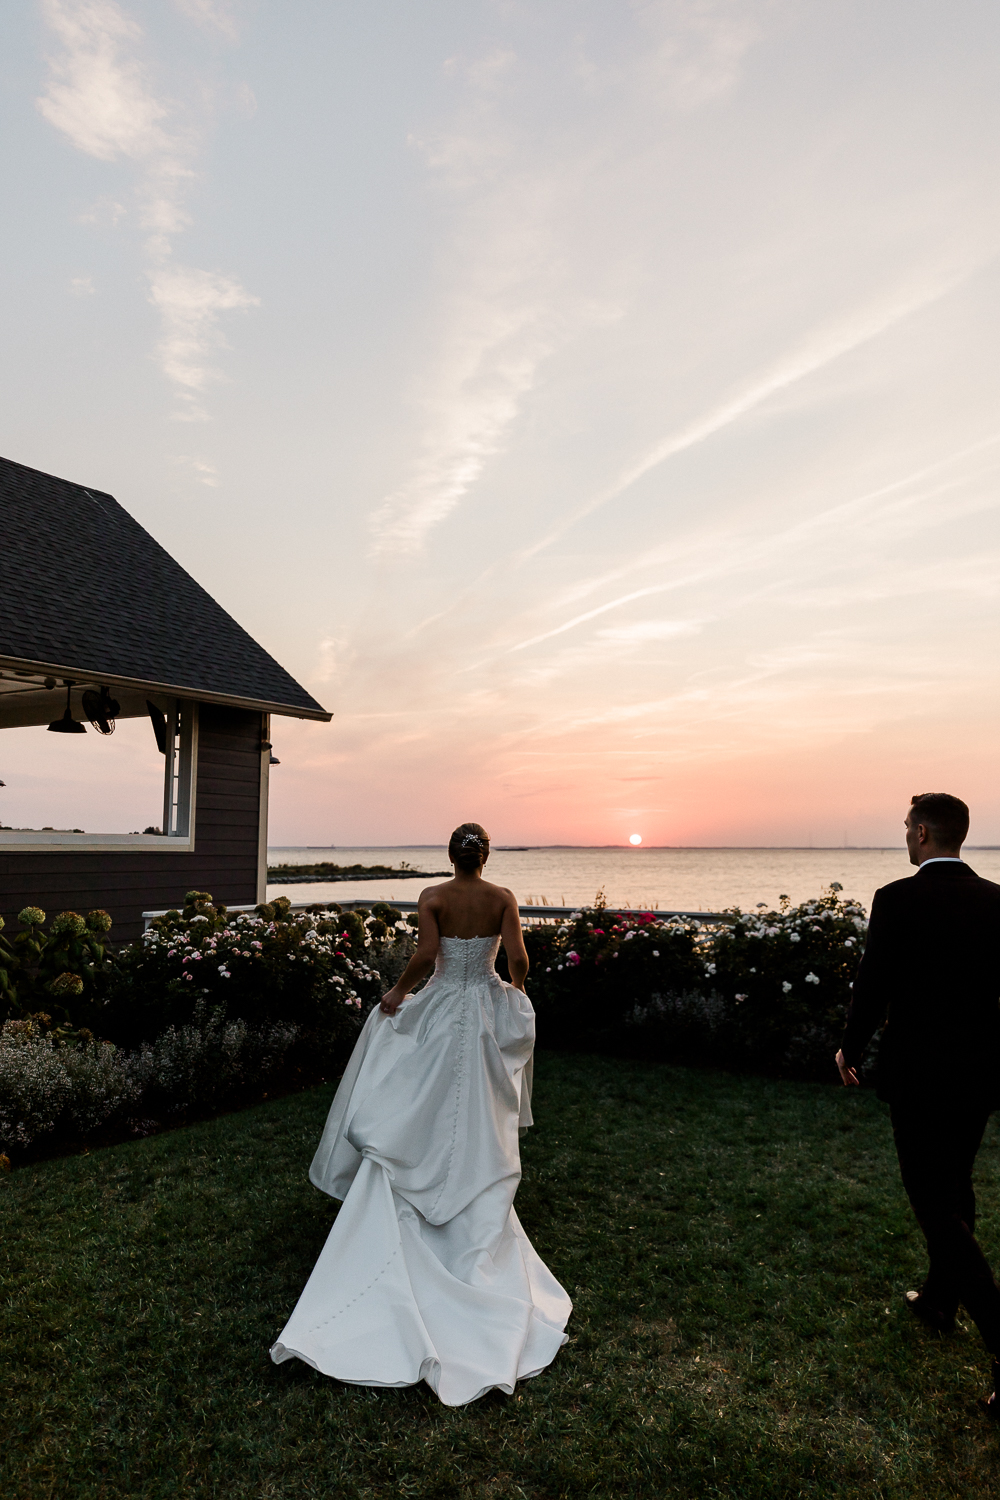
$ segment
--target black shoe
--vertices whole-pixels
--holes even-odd
[[[910,1311],[928,1327],[937,1332],[944,1334],[954,1333],[955,1321],[954,1316],[928,1304],[920,1292],[910,1290],[905,1295],[905,1300]]]
[[[1000,1361],[994,1358],[992,1366],[992,1374],[994,1389],[990,1396],[985,1401],[986,1412],[990,1419],[996,1422],[1000,1422]]]

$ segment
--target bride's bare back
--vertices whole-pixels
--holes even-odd
[[[488,882],[479,875],[471,875],[461,872],[452,879],[439,885],[426,888],[419,896],[419,909],[421,913],[426,909],[436,922],[440,936],[462,938],[495,936],[502,933],[504,916],[508,908],[517,904],[510,890]]]

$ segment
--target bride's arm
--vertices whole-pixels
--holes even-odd
[[[382,997],[380,1008],[384,1014],[393,1015],[413,987],[433,969],[438,951],[440,936],[437,918],[429,900],[424,901],[424,892],[418,899],[418,935],[416,949],[396,984]]]
[[[507,959],[512,984],[523,992],[529,965],[528,957],[524,942],[517,903],[513,893],[508,891],[502,919],[501,935]]]

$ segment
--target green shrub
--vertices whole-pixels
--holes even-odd
[[[820,897],[792,909],[783,897],[780,910],[747,914],[733,907],[727,922],[704,926],[642,913],[610,913],[600,903],[575,915],[571,922],[534,927],[525,933],[531,966],[528,988],[538,1015],[538,1035],[543,1045],[563,1049],[618,1050],[812,1076],[827,1076],[841,1035],[867,924],[860,904],[842,899],[836,883]]]
[[[127,1127],[143,1135],[161,1121],[243,1101],[276,1076],[280,1078],[301,1035],[297,1025],[272,1021],[256,1028],[241,1019],[227,1020],[221,1006],[210,1010],[203,1001],[196,1004],[189,1024],[169,1028],[155,1040],[130,1053],[95,1039],[88,1032],[53,1026],[49,1015],[42,1014],[0,1025],[0,1145],[17,1153],[48,1137],[83,1138],[104,1127]]]
[[[338,1050],[354,1042],[365,1016],[382,992],[380,976],[368,960],[370,941],[363,925],[347,922],[348,915],[316,909],[295,916],[286,897],[258,907],[255,913],[230,913],[204,892],[190,892],[183,909],[155,919],[141,941],[124,948],[118,956],[104,1001],[86,1019],[92,1029],[122,1045],[133,1047],[160,1035],[169,1027],[189,1024],[198,1003],[222,1007],[226,1015],[256,1025],[269,1021],[289,1022],[320,1040],[324,1048]]]
[[[113,922],[104,910],[91,911],[84,917],[74,912],[63,912],[53,917],[46,932],[46,911],[29,905],[19,912],[19,931],[8,941],[0,936],[0,1020],[24,1018],[40,1007],[56,1012],[67,1022],[81,1006],[94,1005],[104,997],[113,970],[114,956],[106,938]]]
[[[696,924],[639,913],[614,913],[599,903],[563,923],[529,928],[524,934],[530,965],[528,988],[538,1014],[539,1041],[542,1045],[563,1048],[596,1048],[622,1040],[626,1021],[636,1007],[657,990],[697,988],[703,975],[698,949],[700,930]]]

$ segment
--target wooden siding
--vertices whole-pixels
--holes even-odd
[[[199,729],[194,852],[165,854],[149,848],[130,852],[42,851],[0,853],[0,910],[10,928],[17,929],[16,913],[28,904],[38,904],[50,915],[60,911],[105,908],[113,918],[111,937],[118,942],[135,939],[142,931],[141,912],[181,905],[186,890],[203,889],[227,904],[253,903],[256,899],[263,715],[254,711],[203,704],[199,705]]]

